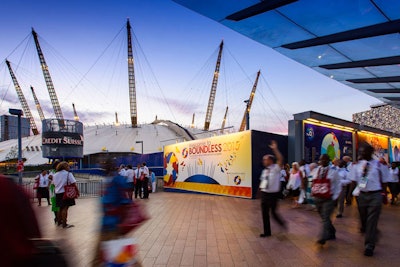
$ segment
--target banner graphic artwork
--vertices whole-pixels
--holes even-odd
[[[251,132],[241,132],[232,134],[191,141],[171,145],[164,147],[164,187],[182,190],[208,193],[222,195],[228,195],[249,198],[251,198],[251,188],[252,184],[251,173]]]

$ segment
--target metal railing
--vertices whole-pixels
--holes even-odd
[[[100,180],[96,180],[98,181],[78,181],[76,182],[80,195],[81,198],[86,197],[101,197],[103,192],[104,182]],[[27,193],[28,193],[31,198],[35,198],[36,196],[36,191],[34,188],[34,182],[27,182],[22,184],[22,186]]]

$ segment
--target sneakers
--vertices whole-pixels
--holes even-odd
[[[65,224],[61,227],[66,228],[70,228],[75,226],[70,224],[69,224]]]
[[[262,238],[269,237],[272,235],[270,234],[260,234],[261,239]]]
[[[373,255],[373,250],[369,248],[367,248],[366,250],[365,248],[364,254],[365,256],[372,257]]]

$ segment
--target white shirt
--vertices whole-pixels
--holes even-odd
[[[275,193],[280,191],[280,185],[281,169],[279,165],[277,164],[273,164],[263,170],[261,175],[260,180],[268,180],[268,184],[266,189],[261,189],[261,191],[269,193]]]
[[[147,167],[148,166],[142,166],[140,169],[140,174],[143,172],[146,178],[147,176],[148,178],[149,172],[149,171]]]
[[[281,182],[285,182],[286,180],[287,174],[285,170],[283,169],[281,169],[280,174],[281,174],[280,179]]]
[[[389,179],[388,175],[385,175],[385,167],[387,170],[387,167],[381,164],[380,164],[378,160],[373,159],[369,161],[364,160],[360,160],[358,164],[353,166],[354,174],[351,178],[351,180],[360,183],[363,177],[363,174],[366,173],[367,182],[365,188],[360,188],[360,192],[365,192],[382,190],[381,182],[387,183]]]
[[[129,183],[133,182],[134,178],[134,170],[132,169],[128,169],[126,172],[126,177],[127,177],[126,181]]]
[[[49,183],[49,178],[48,180],[49,175],[47,174],[44,175],[44,176],[41,174],[39,174],[39,185],[37,186],[42,187],[48,187]]]
[[[301,179],[300,172],[302,171],[298,170],[300,171],[296,173],[295,174],[291,172],[290,175],[289,180],[287,185],[287,189],[291,189],[294,190],[298,189],[301,185]]]
[[[57,172],[53,177],[53,182],[55,186],[55,192],[56,194],[63,193],[65,192],[64,187],[67,183],[67,179],[70,184],[76,183],[75,176],[74,178],[73,174],[65,170],[64,170]]]
[[[326,178],[331,180],[331,186],[332,200],[336,200],[339,196],[341,192],[342,188],[341,180],[337,170],[333,169],[332,168],[328,166],[328,171],[327,176]],[[318,176],[322,170],[323,167],[319,166],[314,173],[313,180],[319,178]]]
[[[345,168],[339,168],[338,172],[338,176],[339,175],[342,186],[345,186],[351,183],[351,180],[349,178],[349,171]]]
[[[119,175],[126,177],[127,176],[126,172],[128,172],[123,168],[119,171]]]
[[[389,170],[390,178],[390,182],[394,183],[398,183],[399,181],[399,170],[397,167],[393,169],[391,167]]]

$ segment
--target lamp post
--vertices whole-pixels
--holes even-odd
[[[137,144],[139,144],[140,142],[141,146],[141,154],[143,154],[143,141],[136,141]]]
[[[248,98],[247,100],[244,100],[244,102],[246,105],[246,130],[249,130],[250,128],[250,117],[249,102],[250,102]]]
[[[21,117],[23,114],[22,110],[18,109],[9,109],[9,113],[12,115],[14,115],[18,116],[18,123],[17,127],[18,137],[18,162],[17,166],[19,181],[20,186],[22,183],[23,161],[22,163],[22,146],[21,127]]]

